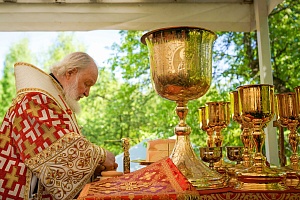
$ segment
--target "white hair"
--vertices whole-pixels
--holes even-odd
[[[83,69],[88,67],[92,64],[94,64],[96,66],[94,59],[86,53],[82,52],[75,52],[68,55],[59,62],[53,65],[50,69],[50,70],[53,74],[58,75],[60,76],[65,74],[68,70],[71,70],[75,68],[79,69]]]

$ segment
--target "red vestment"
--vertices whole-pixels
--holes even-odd
[[[81,135],[74,114],[68,106],[64,99],[63,91],[60,85],[50,76],[32,65],[24,63],[16,63],[15,70],[17,90],[17,96],[5,116],[0,129],[0,199],[29,199],[35,185],[34,179],[38,178],[38,184],[37,191],[33,192],[37,194],[37,199],[72,199],[90,179],[98,163],[104,161],[105,157],[105,150],[91,143]]]

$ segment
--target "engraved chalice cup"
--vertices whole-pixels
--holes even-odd
[[[214,168],[214,163],[219,162],[221,160],[222,156],[222,147],[200,147],[200,156],[203,161],[209,163],[209,168],[213,170]]]
[[[195,153],[191,145],[190,138],[191,129],[185,121],[188,111],[187,103],[191,100],[197,99],[205,94],[208,90],[210,86],[212,77],[212,45],[217,36],[211,31],[196,27],[184,27],[178,27],[164,28],[151,31],[143,35],[141,39],[142,43],[147,45],[149,54],[151,78],[155,91],[163,98],[176,102],[176,112],[179,118],[179,122],[174,131],[176,135],[176,142],[173,151],[170,156],[173,162],[186,178],[196,187],[200,189],[223,187],[223,180],[221,175],[207,167]]]
[[[297,105],[296,98],[296,94],[293,92],[289,92],[287,93],[277,94],[275,95],[276,99],[276,117],[277,121],[282,127],[286,127],[289,131],[288,138],[289,143],[292,149],[292,154],[290,158],[291,163],[290,167],[294,170],[299,170],[299,165],[298,144],[298,135],[297,130],[299,126],[299,118],[298,120],[299,106]]]

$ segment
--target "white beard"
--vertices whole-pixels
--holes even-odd
[[[76,77],[76,82],[68,87],[65,88],[65,93],[66,101],[68,105],[71,109],[71,110],[77,114],[79,114],[81,112],[81,108],[79,103],[77,99],[77,94],[78,94],[77,90],[78,84],[78,80]]]
[[[66,96],[66,101],[68,105],[74,113],[79,114],[80,114],[81,110],[81,108],[79,102],[73,99],[67,95]]]

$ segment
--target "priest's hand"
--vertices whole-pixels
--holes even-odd
[[[105,159],[104,163],[100,164],[104,167],[103,171],[105,171],[116,170],[118,166],[118,165],[115,161],[115,155],[111,152],[107,150],[106,151],[106,161]]]

